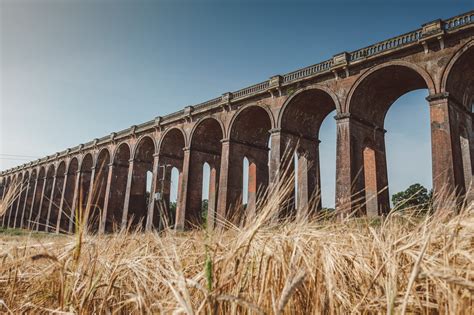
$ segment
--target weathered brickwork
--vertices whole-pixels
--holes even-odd
[[[243,158],[249,162],[247,209],[255,212],[262,190],[272,188],[286,169],[293,166],[292,158],[284,159],[288,152],[296,152],[298,161],[297,178],[298,196],[282,205],[283,212],[307,209],[310,202],[317,200],[309,208],[316,212],[321,206],[320,193],[319,130],[324,119],[334,111],[337,126],[336,207],[342,211],[355,211],[363,215],[380,215],[389,211],[389,201],[384,122],[387,111],[400,96],[413,90],[426,89],[429,93],[426,106],[430,108],[434,192],[447,191],[472,199],[474,151],[473,115],[474,91],[474,11],[444,21],[438,20],[423,25],[420,29],[353,52],[339,54],[327,61],[280,76],[274,76],[266,81],[177,112],[78,146],[53,155],[0,173],[0,196],[5,200],[12,187],[17,187],[18,193],[1,220],[3,226],[18,227],[40,230],[74,232],[77,216],[88,212],[87,222],[90,229],[104,233],[130,225],[151,229],[160,226],[163,215],[154,199],[157,192],[164,205],[169,205],[171,168],[175,167],[179,171],[177,210],[168,220],[181,229],[201,223],[203,164],[208,163],[210,170],[210,179],[207,224],[213,226],[220,223],[219,218],[238,218],[242,200]],[[147,179],[151,182],[151,193],[146,193]]]

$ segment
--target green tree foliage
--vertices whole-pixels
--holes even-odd
[[[392,201],[394,208],[399,209],[409,209],[407,208],[417,209],[428,210],[430,207],[432,196],[432,191],[428,192],[428,191],[425,187],[418,183],[417,183],[410,186],[405,190],[392,195]]]

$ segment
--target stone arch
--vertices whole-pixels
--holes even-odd
[[[150,135],[146,134],[144,134],[139,137],[136,142],[132,149],[132,156],[135,158],[137,154],[137,150],[139,149],[139,145],[143,143],[143,141],[150,141],[155,149],[157,146],[155,139],[155,138]]]
[[[70,158],[67,167],[65,174],[65,188],[63,192],[62,202],[60,205],[60,217],[58,220],[58,231],[63,232],[73,232],[75,229],[75,216],[78,209],[77,199],[79,192],[79,181],[80,177],[79,158],[75,156],[75,157]]]
[[[16,173],[14,179],[14,190],[15,188],[14,196],[14,200],[11,205],[8,217],[8,221],[7,226],[10,227],[14,227],[15,217],[16,219],[17,210],[19,206],[20,200],[22,183],[23,179],[23,174],[21,173]]]
[[[91,199],[91,205],[90,210],[88,216],[88,230],[92,232],[97,232],[101,224],[102,215],[104,210],[105,201],[108,196],[106,196],[106,190],[109,168],[110,160],[111,162],[110,152],[108,148],[102,148],[98,153],[96,160],[95,169],[95,175],[93,183],[93,187],[92,191],[93,195]]]
[[[31,222],[31,213],[32,209],[35,199],[35,190],[37,185],[38,175],[37,177],[38,169],[36,168],[32,168],[30,177],[29,182],[29,187],[27,192],[27,196],[24,213],[24,217],[22,221],[24,226],[29,229]]]
[[[463,65],[473,69],[473,63],[472,58],[474,58],[474,39],[468,42],[454,53],[443,72],[440,89],[441,92],[455,93],[453,96],[457,98],[457,101],[462,102],[465,107],[471,112],[473,103],[469,103],[474,96],[474,91],[471,86],[474,86],[474,76],[470,77],[465,76],[466,72],[463,68]],[[468,92],[472,93],[468,99],[462,94],[456,94],[458,87],[462,93],[464,89],[469,91]],[[461,101],[467,99],[466,103]]]
[[[80,166],[80,171],[79,190],[77,204],[77,212],[76,210],[77,217],[74,219],[81,224],[83,224],[87,222],[88,213],[91,207],[92,199],[90,195],[91,193],[91,187],[93,180],[92,175],[93,171],[94,161],[93,154],[90,152],[85,154],[82,158]]]
[[[51,200],[50,205],[48,211],[48,220],[49,224],[46,227],[47,232],[48,231],[57,229],[58,221],[60,218],[60,207],[61,199],[63,195],[63,188],[65,179],[66,167],[66,160],[61,160],[58,165],[55,174],[55,180],[53,180],[53,185],[54,185],[51,196]]]
[[[350,90],[346,103],[346,107],[349,114],[348,118],[350,122],[350,137],[345,137],[350,140],[351,168],[349,176],[353,182],[351,194],[352,201],[356,200],[361,211],[371,215],[378,215],[386,213],[390,210],[388,183],[388,175],[385,148],[385,134],[384,125],[386,114],[395,101],[408,92],[421,89],[426,89],[431,93],[436,93],[434,82],[429,74],[418,66],[402,61],[396,61],[377,66],[369,70],[358,79]],[[338,169],[345,169],[344,163],[338,159]],[[370,138],[373,144],[370,148],[366,145],[366,138]],[[373,189],[378,189],[373,198]],[[375,173],[377,178],[372,178]],[[377,170],[374,174],[371,170]],[[370,200],[366,197],[370,196]]]
[[[34,201],[32,205],[30,216],[30,225],[31,229],[39,229],[40,218],[43,199],[43,191],[45,187],[46,175],[46,169],[44,165],[39,166],[38,175],[35,192]]]
[[[296,198],[294,190],[287,200],[287,203],[284,208],[285,212],[292,211],[295,207],[300,212],[312,211],[321,208],[321,183],[319,153],[319,131],[323,122],[331,113],[335,111],[339,114],[341,106],[337,97],[330,89],[322,86],[316,85],[301,90],[291,96],[285,103],[280,110],[277,127],[279,139],[278,144],[280,147],[280,160],[282,160],[281,171],[292,171],[296,164],[298,169],[294,171],[298,197]],[[298,204],[294,204],[295,198]]]
[[[300,89],[290,96],[285,102],[280,109],[278,115],[277,121],[276,128],[281,128],[282,124],[282,120],[284,113],[287,109],[287,107],[303,94],[313,91],[319,94],[323,94],[327,95],[327,98],[331,98],[337,113],[342,113],[342,108],[339,99],[335,93],[331,89],[327,87],[322,85],[316,84]]]
[[[39,220],[37,230],[42,230],[47,231],[50,224],[48,215],[51,202],[51,196],[53,189],[53,185],[56,167],[53,162],[46,167],[46,174],[43,188],[42,199],[42,203],[40,207]]]
[[[184,197],[182,189],[184,160],[184,150],[187,144],[186,135],[182,129],[178,127],[173,127],[166,130],[160,140],[158,153],[159,157],[158,168],[158,173],[157,190],[161,195],[165,210],[165,219],[170,226],[178,222],[177,219],[178,213],[183,213],[184,206],[181,201]],[[177,200],[175,209],[171,204],[171,194],[172,170],[176,169],[178,173],[177,186]],[[159,216],[154,216],[154,224],[156,225],[159,218]]]
[[[29,186],[30,174],[28,170],[21,172],[22,176],[21,184],[20,188],[19,199],[17,208],[15,212],[15,216],[13,226],[16,228],[22,228],[23,224],[22,219],[23,221],[24,215],[24,209],[26,202],[28,186]]]
[[[276,127],[276,124],[274,116],[270,109],[266,106],[255,104],[248,104],[239,108],[233,115],[230,120],[228,125],[226,137],[230,139],[232,138],[232,130],[233,130],[237,120],[241,117],[242,113],[248,112],[248,111],[253,109],[260,110],[260,109],[266,112],[270,121],[270,128],[268,129],[272,129]]]
[[[105,232],[109,233],[119,228],[120,228],[123,215],[124,206],[128,175],[131,156],[131,149],[128,142],[123,142],[117,145],[113,153],[113,163],[112,178],[110,190],[109,201],[106,214],[105,223]]]
[[[458,192],[467,193],[469,202],[474,199],[473,179],[474,177],[474,124],[473,120],[474,92],[474,40],[471,40],[455,53],[448,64],[444,73],[441,86],[441,90],[447,97],[447,105],[449,109],[450,133],[452,144],[452,156],[454,168],[454,181]]]
[[[383,121],[386,113],[391,105],[401,96],[410,91],[418,89],[428,89],[431,95],[437,92],[436,87],[432,78],[423,68],[411,63],[403,61],[392,61],[371,68],[358,78],[351,88],[346,99],[345,112],[355,115],[359,118],[365,118],[361,111],[365,109],[365,104],[360,104],[357,100],[364,95],[373,94],[366,90],[371,88],[372,92],[378,88],[381,95],[377,103],[382,103],[385,105],[383,115],[378,114],[378,121]],[[399,86],[393,86],[394,76],[404,82]],[[380,80],[386,76],[390,77],[390,80]],[[371,99],[366,102],[372,101],[372,104],[375,100]],[[369,118],[369,122],[375,121]]]
[[[225,202],[220,203],[219,209],[220,215],[236,222],[241,220],[243,212],[242,206],[243,182],[243,160],[246,156],[250,164],[256,164],[249,176],[248,190],[249,198],[252,202],[247,205],[246,210],[248,214],[254,213],[256,209],[256,205],[266,191],[269,183],[269,166],[268,168],[270,132],[275,126],[275,121],[273,115],[268,108],[256,105],[249,105],[242,108],[235,113],[230,124],[229,131],[228,157],[227,193]],[[228,213],[221,213],[227,209]]]
[[[129,206],[127,214],[127,222],[134,227],[140,226],[144,228],[147,220],[148,207],[152,201],[152,194],[150,186],[153,180],[152,176],[154,156],[156,149],[155,140],[147,135],[140,138],[134,149],[132,179],[129,200]]]
[[[213,227],[215,223],[215,211],[217,204],[217,192],[220,164],[221,166],[222,142],[224,136],[224,132],[221,122],[211,116],[197,121],[191,133],[190,144],[190,158],[189,177],[187,190],[186,211],[184,218],[185,222],[189,225],[200,225],[205,220],[208,227]],[[207,217],[204,219],[201,212],[203,203],[202,195],[203,193],[203,182],[204,172],[203,167],[206,162],[209,166],[210,177],[209,184],[209,199],[207,202]]]

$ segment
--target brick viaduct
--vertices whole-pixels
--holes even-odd
[[[20,186],[20,192],[1,219],[4,226],[73,232],[75,209],[83,209],[85,204],[94,204],[94,229],[100,232],[111,231],[113,226],[126,226],[131,218],[147,228],[156,227],[159,219],[156,203],[148,201],[146,190],[146,174],[152,174],[151,192],[163,192],[163,199],[169,202],[171,168],[161,167],[167,165],[179,169],[178,194],[175,227],[182,228],[200,221],[203,167],[205,161],[210,167],[208,224],[214,224],[217,217],[228,218],[241,201],[244,157],[249,161],[248,208],[255,208],[259,188],[270,187],[276,183],[283,169],[282,158],[286,149],[295,150],[298,160],[298,199],[293,211],[304,208],[320,188],[318,134],[322,121],[335,109],[337,126],[336,179],[336,208],[357,209],[367,215],[379,215],[389,211],[388,181],[384,137],[384,118],[391,105],[403,94],[418,89],[428,89],[427,105],[430,109],[432,153],[432,171],[434,191],[446,190],[470,197],[472,193],[474,133],[472,108],[474,101],[474,10],[447,20],[437,20],[425,24],[419,29],[349,53],[341,53],[326,61],[281,76],[277,75],[264,82],[230,93],[195,106],[189,106],[180,111],[110,135],[0,173],[0,197],[6,198],[9,187]]]

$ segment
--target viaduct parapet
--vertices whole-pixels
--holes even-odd
[[[254,210],[259,199],[258,192],[276,184],[284,170],[293,164],[282,162],[285,152],[297,152],[297,201],[285,207],[296,213],[306,209],[319,210],[321,202],[309,203],[320,193],[319,129],[324,119],[334,111],[337,126],[336,195],[336,208],[372,216],[386,214],[389,210],[389,198],[385,144],[384,118],[389,108],[401,96],[416,89],[427,89],[426,104],[430,109],[433,184],[435,192],[446,191],[470,198],[472,194],[473,168],[474,38],[474,11],[445,20],[437,20],[424,24],[419,29],[352,52],[339,53],[328,60],[284,75],[273,76],[268,80],[237,91],[225,93],[219,97],[152,120],[0,173],[0,196],[5,201],[12,187],[18,187],[19,192],[1,219],[2,226],[69,232],[74,232],[75,216],[85,211],[85,205],[90,205],[91,228],[100,232],[112,231],[114,227],[140,224],[149,229],[159,227],[162,216],[154,199],[157,192],[165,207],[169,206],[171,169],[176,168],[179,173],[178,193],[176,214],[170,220],[180,229],[201,222],[203,164],[208,163],[210,171],[207,225],[216,225],[216,218],[231,218],[242,203],[244,157],[248,160],[248,196],[247,209]]]

